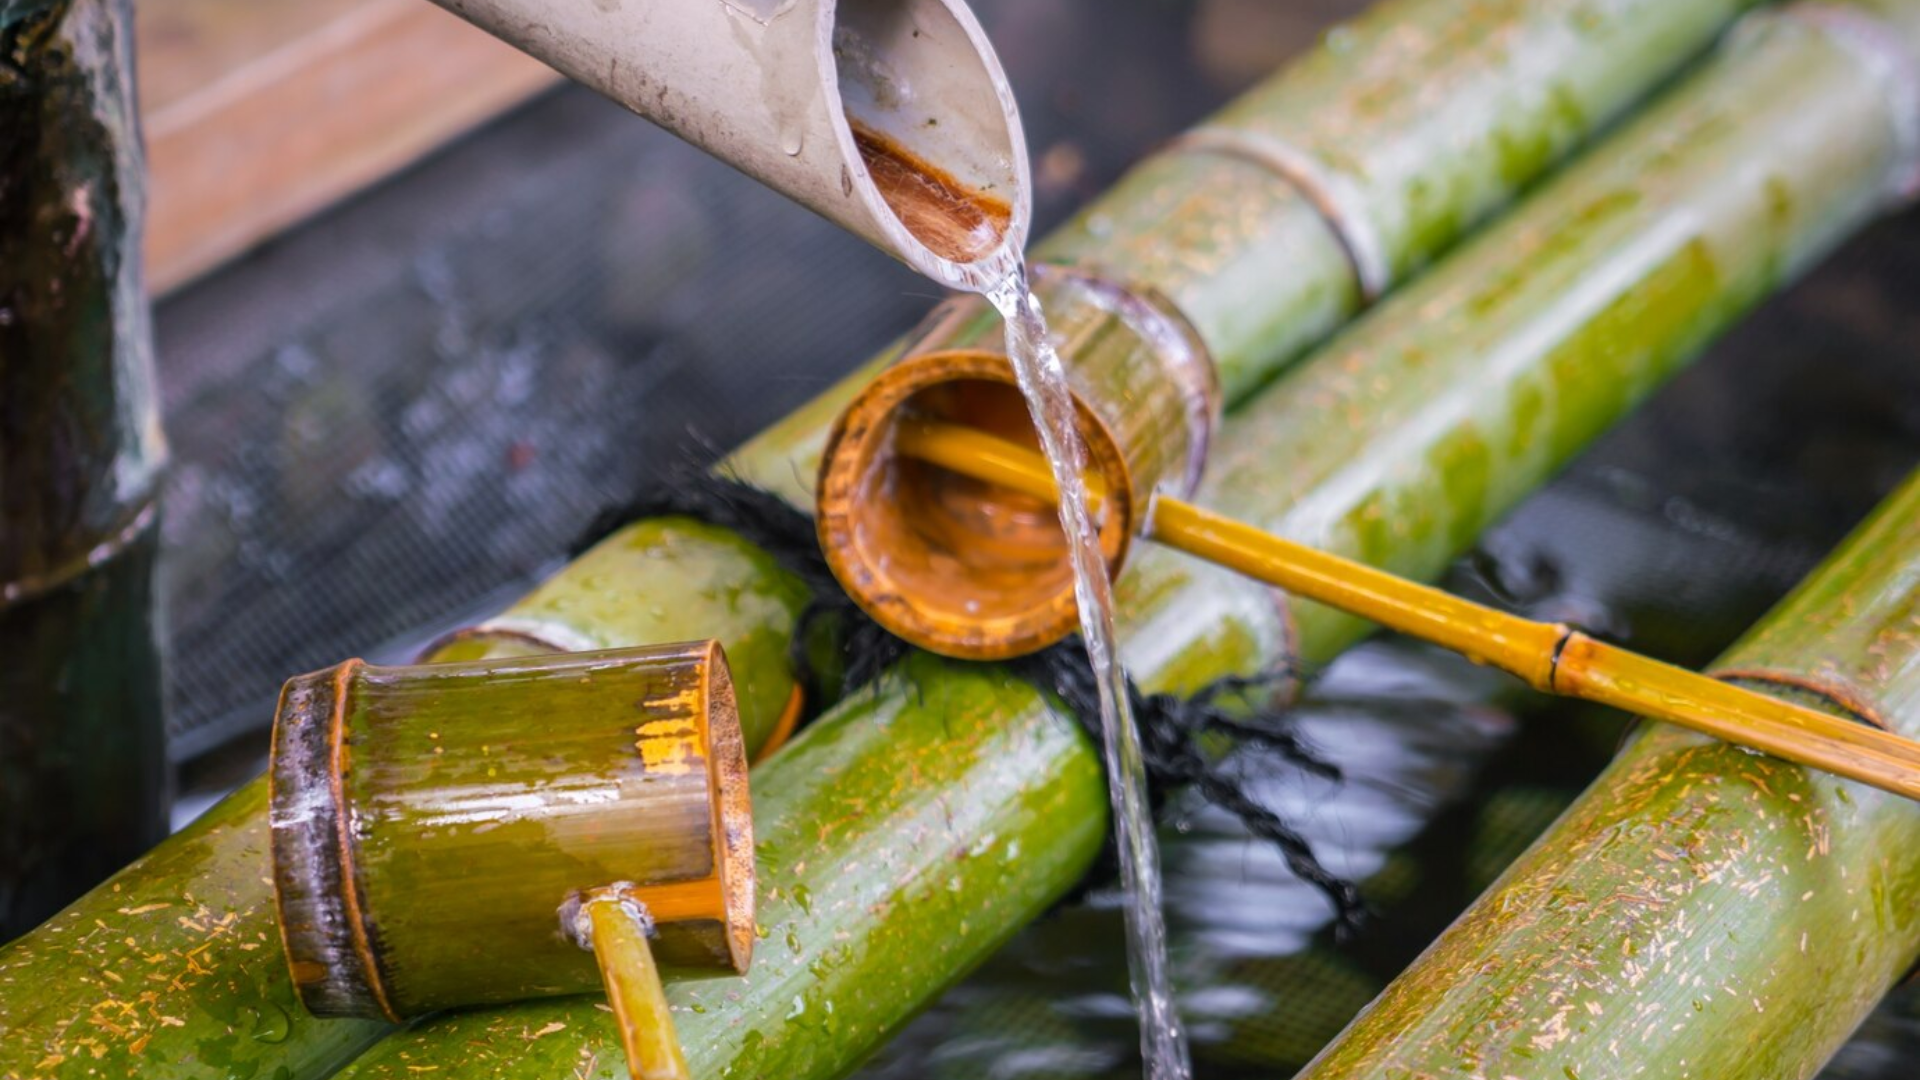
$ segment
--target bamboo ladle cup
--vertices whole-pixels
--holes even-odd
[[[1143,514],[1140,535],[1268,584],[1430,642],[1515,675],[1541,691],[1589,700],[1667,722],[1920,801],[1920,745],[1884,730],[1745,689],[1601,642],[1566,626],[1525,619],[1294,542],[1161,494]],[[973,428],[925,419],[906,419],[895,434],[894,449],[903,456],[1052,502],[1059,497],[1048,465],[1036,451]],[[1086,478],[1096,504],[1103,488],[1097,475]]]
[[[754,863],[747,768],[729,671],[718,643],[385,668],[355,660],[287,682],[277,712],[270,773],[273,876],[282,934],[297,993],[312,1014],[406,1020],[444,1009],[605,989],[635,1080],[680,1080],[688,1075],[658,972],[660,963],[745,973],[753,946]]]

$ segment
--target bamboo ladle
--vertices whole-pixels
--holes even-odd
[[[1920,744],[1881,729],[1748,690],[1599,641],[1566,626],[1521,618],[1265,532],[1166,495],[1157,495],[1143,516],[1139,535],[1287,591],[1427,641],[1515,675],[1540,691],[1588,700],[1667,722],[1920,801]],[[1053,502],[1059,498],[1049,466],[1038,452],[976,429],[913,417],[902,422],[895,436],[895,451],[946,470]],[[1088,475],[1089,494],[1097,505],[1104,489],[1098,476]]]
[[[659,974],[659,963],[745,974],[754,944],[754,855],[746,765],[731,678],[719,644],[710,641],[668,646],[379,668],[356,660],[288,681],[276,718],[271,771],[273,882],[293,986],[312,1014],[405,1021],[449,1008],[605,989],[634,1080],[686,1080],[688,1073]]]

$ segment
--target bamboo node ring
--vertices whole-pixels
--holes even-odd
[[[1169,151],[1218,154],[1243,160],[1270,172],[1301,193],[1328,224],[1348,256],[1364,299],[1370,304],[1380,299],[1393,285],[1393,273],[1384,242],[1366,212],[1363,196],[1351,183],[1301,149],[1273,136],[1215,127],[1199,127],[1176,138],[1168,146]]]
[[[1920,57],[1895,29],[1882,19],[1859,9],[1830,2],[1802,2],[1777,11],[1754,12],[1747,20],[1787,20],[1816,30],[1853,55],[1863,68],[1887,84],[1894,138],[1893,155],[1887,182],[1887,199],[1902,205],[1920,195]]]
[[[158,511],[157,497],[149,493],[112,533],[87,549],[43,571],[24,574],[13,580],[0,582],[0,609],[5,609],[54,591],[115,559],[143,535],[154,523]]]

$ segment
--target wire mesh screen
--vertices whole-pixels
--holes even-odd
[[[163,304],[159,316],[165,402],[177,460],[166,508],[175,756],[186,761],[237,739],[242,759],[258,751],[280,681],[351,655],[398,659],[447,626],[496,610],[554,563],[591,516],[673,462],[714,456],[819,392],[931,307],[933,289],[862,245],[584,91],[560,90]],[[1704,663],[1774,603],[1920,458],[1920,320],[1901,288],[1920,277],[1920,223],[1910,217],[1880,228],[1729,340],[1491,535],[1451,585],[1534,615],[1571,622],[1681,662]],[[1334,943],[1323,902],[1224,822],[1177,805],[1166,830],[1178,964],[1203,1076],[1272,1075],[1304,1064],[1546,825],[1613,747],[1618,728],[1581,713],[1584,753],[1540,752],[1525,721],[1549,706],[1433,653],[1392,642],[1362,650],[1336,666],[1304,714],[1326,749],[1364,781],[1331,793],[1276,772],[1268,796],[1308,809],[1314,838],[1387,915],[1356,941]],[[1123,167],[1362,2],[994,0],[977,4],[1015,79],[1034,148],[1042,226],[1106,185]],[[870,1065],[869,1078],[1139,1076],[1117,912],[1097,899],[1040,924],[914,1024]],[[1833,1077],[1905,1077],[1920,1046],[1920,1006],[1896,1000],[1836,1062]]]

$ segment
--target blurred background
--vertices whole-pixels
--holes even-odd
[[[285,677],[355,655],[395,661],[444,629],[489,614],[554,566],[589,519],[669,465],[714,457],[817,393],[909,326],[937,300],[932,285],[665,134],[416,0],[144,0],[139,6],[142,92],[153,173],[150,242],[164,415],[176,455],[165,495],[162,576],[171,647],[170,745],[181,778],[176,827],[261,767],[275,692]],[[1564,620],[1684,664],[1704,664],[1766,610],[1920,460],[1919,217],[1884,222],[1757,316],[1486,538],[1449,585],[1534,615]],[[1559,812],[1618,742],[1618,719],[1542,701],[1430,651],[1388,639],[1343,659],[1302,709],[1306,723],[1351,776],[1337,791],[1270,769],[1269,797],[1296,811],[1334,863],[1363,880],[1382,918],[1356,940],[1334,944],[1322,904],[1226,822],[1176,803],[1166,825],[1177,958],[1200,1076],[1281,1075],[1303,1063]],[[1115,179],[1127,164],[1303,49],[1360,0],[975,0],[1018,90],[1033,150],[1042,230]],[[1118,916],[1099,893],[1031,930],[872,1063],[874,1077],[1137,1077]],[[1909,1077],[1920,1042],[1920,997],[1892,1001],[1829,1070],[1832,1077]]]

